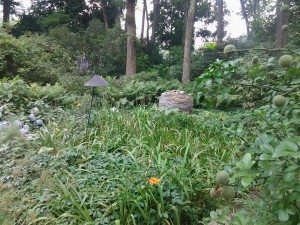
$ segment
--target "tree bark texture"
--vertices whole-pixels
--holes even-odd
[[[146,3],[147,5],[146,0],[144,0],[143,3],[143,7],[142,20],[141,35],[141,41],[143,41],[144,37],[145,24],[146,14],[146,8],[147,10]]]
[[[289,12],[282,12],[281,10],[281,6],[286,3],[285,1],[281,0],[277,0],[276,9],[277,20],[276,21],[276,37],[275,46],[278,48],[285,48],[287,43],[287,30],[283,31],[282,28],[284,25],[288,25],[289,19]]]
[[[152,27],[152,31],[151,42],[153,43],[155,42],[157,26],[158,25],[159,15],[160,4],[160,0],[153,0],[153,16]]]
[[[250,27],[249,16],[246,9],[246,4],[245,0],[240,0],[240,2],[242,10],[242,14],[246,24],[247,33],[247,37],[251,36],[250,35]]]
[[[127,52],[126,71],[126,75],[130,76],[136,74],[136,50],[135,46],[136,36],[136,32],[135,13],[135,7],[136,3],[135,0],[127,0],[127,5],[126,20],[126,24],[127,30],[126,28],[127,36]]]
[[[190,6],[187,19],[186,29],[185,34],[184,53],[183,66],[182,81],[185,85],[186,84],[190,82],[191,64],[192,43],[192,41],[194,34],[194,24],[195,18],[196,4],[196,0],[191,0],[190,2]]]
[[[147,42],[149,42],[150,34],[150,20],[149,16],[148,7],[146,0],[145,0],[146,6],[145,4],[146,8],[146,18],[147,28],[146,32],[147,38]]]
[[[104,0],[102,0],[100,1],[103,17],[104,25],[106,30],[110,29],[109,28],[109,22],[107,12],[107,8],[106,4]]]
[[[224,27],[225,22],[224,21],[224,1],[222,0],[217,0],[217,15],[218,19],[217,24],[217,45],[220,46],[222,44],[224,36],[225,36]]]
[[[10,21],[10,8],[11,0],[3,0],[3,23],[6,23]]]

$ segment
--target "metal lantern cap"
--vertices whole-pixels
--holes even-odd
[[[108,84],[104,79],[103,77],[98,75],[94,75],[84,86],[89,87],[103,87],[108,85]]]

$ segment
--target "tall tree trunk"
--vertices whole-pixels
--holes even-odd
[[[285,48],[287,43],[287,30],[283,31],[282,27],[285,25],[288,25],[289,17],[289,12],[285,12],[281,11],[281,7],[285,2],[282,0],[277,0],[276,7],[276,13],[277,17],[276,26],[276,39],[275,44],[277,48]]]
[[[188,24],[187,20],[188,21],[189,5],[185,5],[184,12],[184,30],[186,33],[186,25]],[[185,32],[182,38],[182,43],[184,47],[185,41],[185,35],[186,37]]]
[[[127,0],[127,7],[126,18],[127,46],[127,52],[126,71],[126,75],[132,75],[136,74],[136,50],[135,46],[136,34],[135,12],[135,0]]]
[[[240,2],[242,10],[242,14],[246,24],[247,33],[247,37],[251,36],[250,35],[250,27],[249,18],[246,8],[246,4],[245,0],[240,0]]]
[[[109,22],[107,12],[107,8],[106,4],[104,0],[101,0],[100,2],[103,16],[104,24],[106,30],[110,29],[109,28]]]
[[[10,8],[11,0],[3,0],[3,23],[6,23],[10,21]]]
[[[144,0],[143,3],[143,7],[142,20],[141,35],[141,41],[143,41],[144,37],[145,24],[146,14],[146,0]]]
[[[155,42],[157,26],[158,24],[159,14],[160,4],[160,0],[153,0],[153,16],[152,27],[152,31],[151,42],[153,43]]]
[[[191,63],[192,41],[194,34],[195,10],[196,12],[196,0],[191,0],[190,2],[190,6],[188,14],[187,23],[185,26],[185,35],[184,52],[183,67],[182,82],[185,84],[190,83]]]
[[[217,20],[218,18],[217,27],[217,45],[220,46],[222,44],[224,36],[225,36],[224,25],[225,24],[224,19],[224,1],[222,0],[217,0]]]
[[[147,1],[145,0],[146,12],[146,18],[147,28],[146,32],[147,38],[147,42],[149,42],[150,34],[150,20],[148,10]]]

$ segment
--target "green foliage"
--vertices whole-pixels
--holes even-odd
[[[0,81],[0,105],[11,104],[15,109],[16,110],[21,108],[25,106],[27,101],[30,97],[30,91],[28,86],[23,80],[16,78],[15,79],[8,81],[9,80],[4,80]]]
[[[144,73],[137,74],[135,78],[125,77],[118,79],[113,78],[111,79],[107,79],[110,84],[106,89],[101,91],[101,95],[104,101],[108,103],[110,106],[123,107],[132,107],[138,105],[146,105],[156,103],[158,102],[158,99],[163,92],[174,89],[178,89],[182,86],[178,80],[167,80],[160,77],[158,75],[156,72],[148,73],[142,72]]]
[[[253,213],[259,213],[259,219],[264,218],[265,224],[276,223],[296,224],[300,221],[299,207],[296,205],[300,195],[300,186],[298,174],[300,174],[299,159],[299,147],[300,141],[298,137],[300,133],[299,126],[299,112],[300,108],[299,101],[299,81],[293,78],[288,85],[289,91],[287,98],[277,94],[274,99],[269,98],[269,104],[255,111],[258,130],[256,139],[240,162],[237,163],[238,172],[235,176],[241,179],[242,187],[250,187],[258,189],[260,199],[248,205],[253,208]],[[288,76],[288,71],[283,75]],[[253,217],[252,222],[257,220]],[[276,94],[276,91],[271,92]],[[276,107],[272,106],[273,103]]]
[[[13,113],[21,112],[26,113],[33,107],[36,106],[41,105],[42,107],[46,107],[46,105],[71,107],[75,105],[78,97],[72,94],[66,92],[65,88],[58,84],[42,86],[36,83],[26,84],[23,79],[18,78],[11,79],[6,79],[0,80],[0,106],[5,106],[6,110],[5,115],[9,116]]]
[[[267,117],[260,122],[258,126],[262,127],[262,132],[251,147],[250,153],[245,156],[242,162],[237,165],[241,174],[245,174],[243,180],[242,185],[247,187],[251,184],[261,186],[261,196],[263,196],[260,202],[259,210],[269,211],[274,215],[273,220],[284,222],[289,221],[289,224],[294,224],[299,221],[299,208],[296,203],[299,198],[299,178],[297,177],[300,171],[298,166],[299,162],[299,115],[294,114],[300,110],[299,104],[290,103],[283,109],[277,109],[271,108],[264,110],[261,116],[266,115]],[[268,205],[271,208],[264,208]]]
[[[15,214],[17,209],[21,205],[11,204],[10,213],[13,221],[19,220],[26,224],[33,222],[37,224],[53,223],[80,224],[91,222],[96,222],[100,224],[111,224],[116,220],[120,220],[121,224],[158,224],[166,222],[177,224],[194,224],[203,218],[215,204],[209,197],[206,189],[211,185],[215,172],[234,159],[239,140],[235,139],[227,140],[228,135],[222,132],[223,123],[230,123],[232,116],[219,112],[214,113],[203,111],[197,115],[187,115],[178,113],[168,114],[154,110],[137,109],[130,111],[123,111],[112,112],[106,108],[94,114],[94,128],[86,128],[85,118],[69,111],[57,113],[52,112],[53,118],[47,123],[47,129],[41,130],[38,138],[25,153],[28,165],[35,165],[34,176],[27,172],[22,178],[28,181],[19,185],[18,195],[25,194],[31,201],[25,204],[22,212]],[[9,164],[3,163],[3,175],[9,174]],[[154,177],[161,181],[151,185],[148,180]],[[18,180],[11,180],[14,185]],[[8,158],[6,162],[14,159]],[[1,195],[0,202],[4,200]]]
[[[125,73],[126,51],[126,37],[123,30],[118,27],[111,28],[113,29],[105,30],[103,23],[99,20],[94,20],[90,21],[89,25],[86,30],[79,33],[71,30],[66,26],[56,28],[49,31],[49,35],[54,38],[56,42],[64,48],[68,50],[74,59],[79,57],[84,53],[92,66],[92,70],[96,73],[105,76],[119,76]],[[138,62],[142,63],[142,56],[141,54]]]
[[[174,0],[172,1],[163,1],[158,4],[158,13],[159,15],[157,19],[157,28],[155,36],[159,43],[166,49],[176,46],[181,46],[184,39],[185,25],[185,18],[186,14],[185,13],[189,7],[189,1]],[[206,20],[208,23],[214,21],[214,18],[212,14],[212,4],[209,2],[199,2],[196,13],[195,17],[195,21],[202,19]],[[209,37],[210,33],[206,32],[200,33],[199,34],[205,37]],[[152,21],[155,20],[154,16],[154,12],[152,12],[150,18]]]
[[[201,106],[209,108],[222,107],[229,106],[229,104],[236,104],[237,96],[231,91],[235,88],[229,85],[231,82],[235,75],[237,67],[234,62],[226,62],[218,60],[210,66],[200,77],[196,78],[194,82],[188,88],[189,92],[193,93],[194,101],[197,107]]]
[[[50,14],[44,17],[40,18],[38,22],[41,28],[41,29],[46,31],[52,28],[56,27],[60,25],[66,24],[72,21],[69,15],[64,13],[65,12],[56,12],[51,14]]]
[[[1,33],[0,44],[0,57],[1,61],[0,66],[0,70],[1,78],[6,77],[14,77],[19,76],[27,81],[46,83],[54,83],[60,75],[72,72],[73,64],[70,58],[63,49],[49,42],[48,38],[41,36],[26,36],[16,39],[9,35]]]

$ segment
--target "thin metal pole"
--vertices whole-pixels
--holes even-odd
[[[91,104],[90,107],[88,119],[88,125],[89,125],[91,121],[90,122],[91,118],[91,114],[93,103],[95,92],[95,87],[93,87],[92,94]]]

